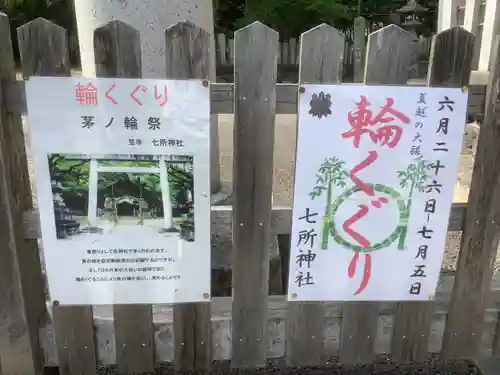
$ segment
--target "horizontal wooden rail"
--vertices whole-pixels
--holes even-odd
[[[212,83],[211,88],[212,114],[230,114],[234,113],[234,84],[230,83]],[[284,83],[282,84],[277,84],[276,91],[276,114],[297,114],[298,83]],[[26,106],[25,87],[24,81],[18,81],[14,84],[7,85],[6,106],[9,112],[26,114]],[[469,88],[469,103],[468,114],[484,114],[484,107],[486,90],[486,86],[482,85],[471,85]],[[418,86],[421,82],[409,82]]]
[[[211,307],[212,333],[212,351],[214,360],[230,359],[231,351],[231,317],[232,297],[227,297],[212,298]],[[285,353],[285,329],[290,307],[285,296],[269,296],[268,303],[268,357],[282,357]],[[113,312],[111,306],[94,306],[93,310],[98,362],[104,365],[110,365],[116,363],[116,350],[114,336]],[[155,328],[155,342],[157,362],[167,362],[173,359],[172,337],[173,333],[173,308],[169,305],[153,305],[153,321]],[[440,281],[435,298],[435,304],[432,327],[430,335],[428,348],[429,352],[436,352],[440,350],[442,333],[446,319],[447,310],[454,281],[454,276],[445,276]],[[342,319],[342,303],[330,302],[324,302],[325,336],[324,355],[336,355],[340,345],[340,331]],[[499,309],[500,297],[500,274],[492,280],[489,301],[485,314],[485,323],[483,331],[482,352],[486,357],[491,355],[493,337]],[[387,353],[390,349],[390,344],[393,328],[393,317],[396,312],[397,303],[393,302],[381,303],[378,322],[378,333],[375,342],[375,352],[380,353]],[[40,332],[41,341],[45,352],[46,365],[57,366],[57,360],[51,324],[47,324]]]
[[[271,229],[273,234],[291,234],[292,210],[289,206],[274,206],[272,210],[271,221]],[[231,227],[232,219],[232,206],[211,206],[212,232],[216,233],[221,226],[227,226]],[[24,219],[25,239],[36,239],[41,238],[39,215],[37,210],[25,212]],[[453,203],[449,220],[448,231],[461,231],[463,228],[463,220],[466,208],[466,203]]]

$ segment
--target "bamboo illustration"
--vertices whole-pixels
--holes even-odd
[[[408,225],[408,220],[410,213],[413,195],[416,192],[424,192],[425,183],[429,177],[427,173],[430,166],[428,162],[419,157],[420,158],[415,159],[415,163],[411,164],[403,171],[398,171],[398,177],[400,180],[400,187],[410,189],[406,208],[406,224],[403,228],[401,234],[398,244],[398,249],[403,250],[406,238]]]
[[[316,175],[316,184],[313,189],[309,194],[312,200],[322,195],[326,190],[326,197],[325,210],[323,220],[323,226],[321,234],[321,250],[327,250],[328,246],[331,224],[332,226],[332,209],[333,205],[332,198],[332,193],[333,187],[337,187],[344,188],[346,185],[345,179],[350,176],[345,168],[345,162],[341,161],[335,157],[331,157],[326,159],[320,166]]]

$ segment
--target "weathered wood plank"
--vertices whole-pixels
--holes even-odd
[[[211,83],[211,114],[230,114],[234,113],[234,98],[233,91],[234,85],[231,83]],[[276,104],[276,114],[297,114],[297,102],[298,88],[297,84],[285,83],[280,83],[276,85],[276,93],[277,97]],[[21,113],[26,113],[26,107],[24,85],[24,81],[18,81],[7,85],[6,90],[6,104],[8,112]],[[469,96],[468,113],[484,113],[484,108],[486,89],[484,85],[475,85],[469,87]]]
[[[366,24],[366,20],[363,16],[359,16],[354,19],[354,82],[363,82],[365,67],[366,39],[365,41]]]
[[[217,35],[217,46],[218,58],[217,60],[218,64],[223,65],[227,65],[227,52],[226,39],[226,35],[222,33],[218,34]]]
[[[88,307],[77,307],[71,306],[61,307],[53,306],[53,319],[56,332],[55,339],[59,361],[59,370],[61,374],[96,374],[96,349],[94,339],[94,329],[82,329],[83,327],[79,325],[80,322],[93,323],[93,315],[92,308]]]
[[[323,24],[304,33],[301,37],[301,50],[299,76],[299,84],[309,83],[314,84],[330,84],[342,82],[342,58],[344,50],[345,38],[341,32],[327,25]],[[290,317],[287,322],[287,362],[289,366],[310,366],[319,364],[323,355],[324,337],[324,322],[321,318],[323,314],[321,303],[308,303],[290,302]]]
[[[70,70],[69,55],[67,54],[68,46],[68,40],[66,30],[42,18],[38,18],[18,28],[18,41],[23,43],[23,47],[19,50],[22,63],[22,71],[24,78],[35,75],[40,76],[69,76]]]
[[[18,38],[22,70],[25,79],[31,76],[70,76],[69,52],[67,35],[66,30],[46,20],[39,18],[18,28]],[[92,313],[91,305],[76,308],[60,307],[54,307],[54,323],[56,340],[61,343],[71,343],[70,347],[58,346],[58,354],[61,364],[61,374],[75,373],[84,374],[96,374],[96,366],[95,347],[93,341],[87,341],[85,335],[89,332],[93,332]],[[85,364],[82,359],[86,360]]]
[[[486,106],[487,112],[480,133],[471,184],[460,253],[458,258],[457,271],[446,328],[444,333],[442,354],[447,358],[474,358],[478,355],[480,340],[480,335],[489,285],[492,277],[494,261],[499,243],[500,205],[500,187],[499,183],[500,167],[500,150],[498,146],[500,139],[500,103],[498,99],[500,95],[500,53],[492,63],[492,68],[490,74],[489,93]],[[454,35],[464,34],[466,30],[457,30]],[[470,35],[470,45],[473,46],[473,37]],[[497,49],[500,42],[500,37],[496,41]]]
[[[152,319],[151,305],[113,305],[115,321],[115,334],[118,370],[119,374],[153,372],[155,367],[154,348],[153,342],[154,331]],[[112,21],[94,31],[94,45],[96,72],[97,77],[116,78],[140,78],[142,74],[141,65],[141,53],[139,32],[130,26],[120,21]]]
[[[210,303],[200,303],[198,304],[182,304],[174,307],[174,349],[175,357],[174,364],[177,371],[190,371],[208,369],[211,364],[211,336]],[[208,32],[188,22],[179,22],[165,31],[166,45],[165,52],[166,60],[166,74],[168,78],[183,79],[208,79],[210,72],[210,36]]]
[[[98,77],[121,78],[137,78],[141,77],[141,60],[140,39],[138,31],[126,24],[120,21],[112,21],[94,31],[94,47],[96,74]]]
[[[154,372],[155,363],[154,327],[152,321],[152,310],[151,305],[113,305],[114,322],[116,349],[116,360],[119,374],[128,374],[150,372]]]
[[[231,346],[230,333],[232,301],[231,297],[216,298],[212,299],[211,307],[213,360],[229,360],[231,356]],[[285,328],[290,306],[285,296],[268,296],[268,345],[267,358],[282,358],[285,354]],[[94,306],[94,312],[99,363],[106,365],[116,364],[114,333],[113,311],[111,306]],[[155,340],[158,360],[171,362],[174,357],[172,344],[173,324],[173,305],[153,305],[153,320],[155,327]],[[434,353],[439,352],[447,313],[448,303],[453,286],[453,276],[445,276],[439,283],[435,300],[436,307],[433,316],[433,322],[429,342],[428,351]],[[324,302],[325,338],[324,355],[338,355],[340,340],[340,325],[342,318],[342,303],[330,302]],[[499,312],[500,288],[500,280],[498,274],[492,282],[488,306],[485,316],[485,323],[482,330],[481,357],[486,358],[491,354],[492,334],[495,330],[496,316]],[[393,319],[397,306],[396,302],[381,303],[377,332],[378,333],[374,351],[378,354],[385,354],[390,352],[390,344],[392,333]],[[42,335],[42,342],[45,349],[46,363],[52,366],[57,365],[57,359],[54,355],[54,343],[49,335]],[[50,331],[52,326],[46,325],[43,331]]]
[[[279,48],[278,35],[275,31],[260,23],[256,22],[235,33],[235,115],[234,138],[233,187],[234,206],[233,225],[233,273],[232,366],[238,368],[264,366],[266,362],[266,345],[267,305],[269,274],[269,248],[271,220],[274,137],[274,122],[276,93],[277,63],[276,58]]]
[[[21,120],[18,114],[9,113],[4,105],[4,96],[6,83],[15,81],[15,66],[11,40],[9,18],[0,11],[0,186],[0,242],[2,246],[0,253],[0,294],[3,299],[0,305],[0,373],[30,375],[42,374],[43,368],[43,355],[38,338],[39,321],[44,318],[45,310],[43,294],[43,285],[36,241],[25,241],[23,237],[22,220],[23,211],[32,207],[29,177],[27,169],[24,139]]]
[[[409,77],[409,69],[412,53],[412,38],[410,34],[395,25],[390,25],[370,34],[368,38],[365,73],[365,84],[405,84]],[[376,334],[379,304],[370,302],[354,302],[344,304],[344,318],[342,324],[342,337],[340,357],[341,361],[347,363],[369,363],[375,358],[374,345]]]
[[[474,36],[462,29],[457,27],[437,34],[434,40],[430,61],[428,86],[437,86],[462,87],[467,84],[470,73],[473,54]],[[422,361],[428,358],[428,342],[432,319],[434,304],[430,302],[411,302],[409,303],[400,303],[395,319],[392,347],[392,353],[395,358],[401,361]],[[460,56],[461,62],[457,62],[457,56]]]

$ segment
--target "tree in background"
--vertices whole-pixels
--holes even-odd
[[[396,10],[406,4],[408,0],[262,0],[215,0],[214,6],[216,25],[216,32],[231,32],[252,22],[258,20],[279,31],[281,36],[285,39],[290,36],[296,37],[305,31],[323,22],[332,25],[341,30],[351,29],[354,17],[361,15],[367,19],[369,25],[382,26],[393,22],[391,15],[396,14]],[[419,0],[420,4],[429,10],[423,15],[424,33],[428,34],[435,31],[438,0]]]

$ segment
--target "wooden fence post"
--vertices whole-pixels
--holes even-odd
[[[345,38],[342,33],[328,25],[323,24],[302,34],[299,71],[299,85],[306,84],[330,84],[342,82],[342,57],[344,52]],[[287,321],[286,338],[286,349],[287,365],[292,366],[311,366],[320,364],[324,349],[324,310],[321,303],[312,303],[290,302],[290,313]],[[292,265],[295,260],[291,260]]]
[[[412,38],[409,33],[394,25],[390,25],[370,34],[368,39],[367,48],[365,74],[365,84],[406,84],[409,77],[409,69],[412,53]],[[344,304],[343,311],[340,359],[342,363],[371,363],[375,357],[374,344],[377,331],[379,307],[378,303],[370,302],[352,302]]]
[[[361,16],[354,18],[354,82],[363,82],[363,77],[364,73],[366,42],[365,38],[366,26],[366,19]]]
[[[22,122],[20,114],[8,112],[4,105],[7,99],[3,97],[6,86],[17,81],[11,39],[9,19],[4,13],[0,12],[0,165],[0,203],[1,207],[0,232],[0,293],[2,300],[0,307],[0,358],[1,366],[0,373],[29,375],[40,374],[43,370],[43,354],[39,344],[38,331],[46,316],[44,285],[36,240],[24,240],[23,212],[32,209],[32,198]]]
[[[24,78],[31,76],[70,76],[70,68],[68,42],[66,30],[42,18],[38,18],[18,28],[18,39],[22,70]],[[96,359],[93,332],[93,319],[91,306],[73,307],[59,307],[54,300],[53,317],[60,370],[62,374],[78,373],[83,374],[96,374]]]
[[[192,371],[209,369],[211,365],[211,316],[210,303],[188,303],[174,306],[174,361],[175,369],[179,371]],[[210,79],[210,33],[188,22],[180,22],[165,30],[165,40],[166,76],[170,79]]]
[[[259,22],[254,23],[235,32],[235,75],[234,102],[235,108],[233,183],[233,260],[232,280],[233,290],[232,317],[232,366],[237,368],[263,366],[266,362],[267,342],[267,329],[270,225],[272,200],[273,161],[275,108],[276,104],[277,57],[279,48],[278,33]]]
[[[437,86],[462,87],[468,85],[473,54],[474,36],[458,26],[440,33],[435,36],[428,74],[428,86]],[[398,304],[394,325],[391,352],[395,359],[402,361],[425,361],[428,356],[428,343],[433,311],[435,304],[431,302],[407,302]],[[464,124],[455,124],[460,127]]]
[[[479,137],[468,202],[454,286],[450,303],[447,323],[443,336],[442,355],[446,358],[476,358],[480,347],[486,303],[492,277],[494,261],[499,243],[500,217],[500,187],[499,183],[500,167],[498,161],[500,157],[500,134],[498,130],[500,125],[500,53],[492,62],[489,80],[488,93],[486,100],[486,113]],[[463,29],[454,34],[470,35],[466,46],[463,41],[461,51],[472,49],[473,37]],[[495,44],[498,52],[500,40],[497,36]],[[460,64],[467,64],[466,60]]]
[[[118,369],[119,374],[154,372],[155,366],[154,329],[152,319],[152,305],[113,305],[114,313],[115,344]],[[141,65],[140,33],[130,26],[120,21],[112,21],[94,31],[94,45],[96,72],[97,77],[116,78],[140,78],[142,74]]]

